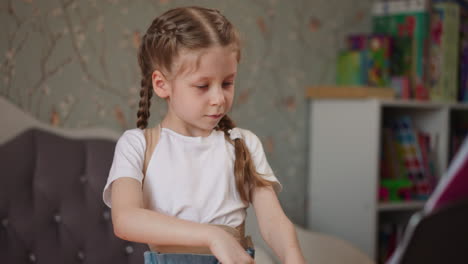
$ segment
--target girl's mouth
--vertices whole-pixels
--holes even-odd
[[[217,119],[223,116],[221,115],[223,114],[219,114],[215,115],[208,115],[208,117],[215,119]]]

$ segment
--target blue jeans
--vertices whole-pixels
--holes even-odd
[[[219,264],[220,262],[213,255],[195,254],[167,254],[150,251],[146,251],[144,254],[144,258],[145,264],[201,264]],[[255,249],[249,248],[246,251],[253,259],[255,255]]]

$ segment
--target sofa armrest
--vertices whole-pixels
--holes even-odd
[[[301,245],[302,250],[307,263],[315,263],[319,264],[323,263],[332,264],[339,264],[343,263],[352,264],[372,264],[376,263],[372,260],[364,253],[350,243],[336,237],[304,229],[296,225],[296,231],[298,235],[298,239]]]
[[[374,264],[376,263],[360,250],[348,242],[338,238],[324,234],[307,230],[295,224],[295,226],[301,248],[307,263],[322,264],[340,264],[344,263],[351,264]],[[256,248],[256,264],[276,264],[280,263],[279,259],[275,256],[273,251],[268,246],[263,239],[259,230],[254,210],[250,207],[247,211],[246,230],[247,234],[251,236]]]

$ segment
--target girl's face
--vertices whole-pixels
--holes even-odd
[[[234,94],[234,82],[237,71],[237,53],[230,47],[212,47],[199,52],[193,52],[183,53],[177,61],[181,67],[177,75],[168,82],[168,87],[169,95],[167,99],[169,109],[166,117],[164,121],[164,125],[179,133],[189,136],[208,136],[224,115],[228,113],[232,105]]]

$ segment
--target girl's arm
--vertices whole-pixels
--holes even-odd
[[[208,246],[209,243],[207,234],[213,233],[208,226],[186,221],[169,216],[150,210],[144,209],[143,205],[141,185],[138,181],[132,178],[120,178],[112,183],[112,191],[111,195],[112,209],[112,219],[115,235],[120,238],[125,240],[158,245],[179,245]]]
[[[111,204],[112,202],[112,218],[115,236],[125,240],[156,245],[172,245],[209,247],[215,256],[224,263],[253,263],[252,259],[232,236],[223,230],[219,228],[205,224],[201,224],[176,218],[143,208],[141,184],[136,179],[124,177],[116,180],[112,183]]]
[[[274,251],[283,263],[300,264],[305,263],[297,238],[296,232],[293,224],[284,213],[275,192],[272,187],[257,187],[253,194],[252,204],[253,204],[262,236],[267,243]]]

